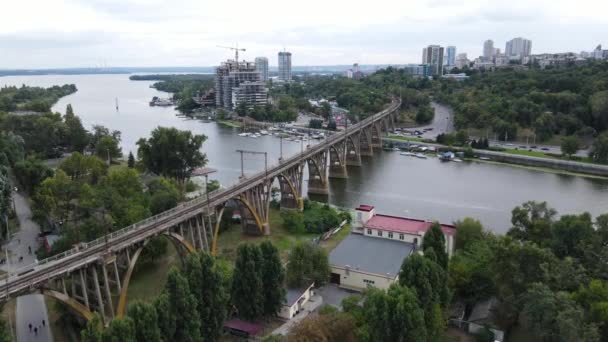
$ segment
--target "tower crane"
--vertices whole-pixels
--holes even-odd
[[[218,46],[220,45],[216,46],[220,48],[230,49],[235,51],[235,61],[237,62],[239,61],[238,56],[239,51],[246,51],[246,49],[244,48],[238,48],[238,43],[236,47]]]

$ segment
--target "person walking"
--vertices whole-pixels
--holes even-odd
[[[32,324],[30,323],[28,324],[29,328],[30,333],[32,330]]]
[[[45,325],[45,321],[43,318],[42,323],[43,328]]]
[[[36,327],[34,327],[34,332],[36,337],[38,333],[38,328]]]

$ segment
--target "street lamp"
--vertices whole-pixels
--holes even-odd
[[[208,178],[209,174],[217,172],[217,170],[215,169],[210,168],[206,167],[196,169],[193,173],[193,175],[198,176],[204,176],[205,178],[205,190],[206,194],[207,208],[208,214],[210,214],[210,208],[208,182]]]

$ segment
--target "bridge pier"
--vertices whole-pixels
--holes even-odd
[[[303,199],[302,190],[304,163],[299,163],[277,176],[281,195],[280,202],[280,209],[288,209],[303,210]]]
[[[371,145],[373,149],[381,149],[382,147],[381,125],[381,123],[377,121],[371,125]]]
[[[309,177],[308,182],[308,194],[329,195],[328,183],[327,162],[327,157],[328,151],[325,149],[314,155],[307,160]]]
[[[361,166],[361,156],[359,148],[360,148],[360,134],[354,134],[346,138],[346,166]]]
[[[370,126],[361,130],[359,140],[359,151],[360,151],[359,155],[362,156],[373,156],[372,134],[372,130]]]
[[[348,177],[346,165],[346,146],[347,144],[346,139],[343,142],[335,144],[329,148],[329,158],[330,162],[329,173],[328,178],[340,178],[344,179]]]

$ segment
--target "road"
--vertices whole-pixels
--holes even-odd
[[[2,265],[2,271],[10,271],[19,267],[33,263],[35,259],[35,251],[38,245],[37,239],[40,231],[39,225],[32,220],[32,215],[31,210],[26,198],[20,193],[13,191],[13,197],[20,230],[12,236],[9,242],[3,248],[8,248],[9,262]],[[30,295],[17,297],[16,315],[16,320],[15,324],[17,332],[17,341],[21,342],[32,341],[53,341],[48,322],[48,317],[47,308],[43,296],[39,294],[34,294]],[[47,322],[46,326],[41,328],[37,336],[32,332],[30,335],[28,324],[30,323],[38,325],[42,324],[42,318]],[[32,247],[32,252],[30,255],[28,247]],[[23,256],[23,261],[18,259]]]
[[[415,128],[418,130],[422,130],[432,128],[432,130],[426,131],[421,135],[422,138],[429,139],[434,139],[440,134],[453,132],[454,128],[453,117],[453,113],[450,107],[439,104],[435,102],[431,102],[431,106],[434,108],[435,112],[433,120],[430,124],[418,127]]]
[[[454,131],[453,112],[450,107],[435,102],[431,102],[431,106],[435,109],[435,114],[433,120],[430,124],[414,128],[421,131],[427,128],[432,128],[432,130],[424,131],[420,137],[426,139],[436,139],[437,135],[444,133],[450,133]],[[513,142],[509,142],[490,140],[489,143],[491,146],[509,149],[531,149],[530,146],[537,146],[531,150],[542,152],[556,154],[561,154],[561,146],[538,144],[532,144],[531,142],[528,144]],[[583,157],[587,157],[590,150],[586,149],[587,150],[579,150],[576,154],[576,156]],[[471,137],[472,139],[476,137]]]
[[[49,320],[43,295],[39,294],[32,294],[28,295],[17,297],[16,318],[16,324],[17,342],[41,341],[42,342],[47,341],[52,342],[53,340],[49,325]],[[38,329],[38,333],[35,334],[34,329],[30,332],[29,328],[29,324]],[[42,320],[45,320],[45,326],[42,325]]]

